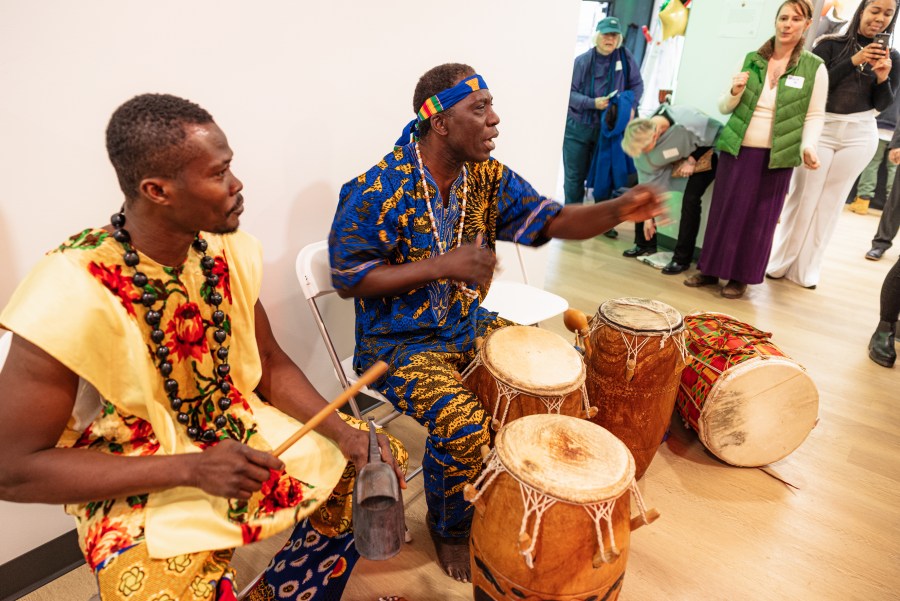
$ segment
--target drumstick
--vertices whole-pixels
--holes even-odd
[[[591,351],[590,347],[588,327],[588,322],[586,314],[579,310],[570,308],[565,311],[563,317],[566,328],[580,336],[583,342],[585,350],[585,355],[589,356]]]
[[[342,406],[362,388],[380,377],[387,370],[388,366],[384,361],[377,361],[361,375],[358,380],[317,413],[296,432],[272,452],[276,458],[323,421],[334,411]]]

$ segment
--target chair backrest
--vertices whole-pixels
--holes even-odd
[[[10,332],[0,330],[0,370],[1,372],[11,345],[13,334]]]
[[[309,244],[301,249],[297,257],[295,267],[305,298],[309,300],[335,292],[332,283],[327,239]]]

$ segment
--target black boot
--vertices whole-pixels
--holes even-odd
[[[871,339],[868,347],[870,359],[880,365],[888,368],[893,367],[896,360],[895,339],[894,331],[896,323],[881,321]]]

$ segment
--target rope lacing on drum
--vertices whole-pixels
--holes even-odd
[[[482,364],[481,357],[481,353],[476,353],[475,357],[463,371],[460,375],[463,380],[465,380]]]
[[[668,339],[672,339],[682,359],[683,364],[687,362],[688,350],[683,329],[675,330],[683,323],[671,321],[669,311],[649,305],[624,299],[619,299],[615,302],[621,305],[635,307],[646,310],[663,317],[666,322],[666,330],[660,331],[634,330],[616,323],[615,328],[620,333],[628,351],[627,368],[633,371],[636,366],[638,354],[651,337],[659,336],[659,349],[663,349]],[[603,315],[599,313],[589,322],[589,334],[606,326],[611,326],[614,324],[607,323]],[[626,331],[633,336],[632,341],[628,341],[625,335]],[[646,339],[637,345],[638,335]]]

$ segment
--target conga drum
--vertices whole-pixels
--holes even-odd
[[[475,485],[466,486],[465,495],[475,506],[470,543],[474,599],[504,600],[549,599],[560,601],[595,599],[616,600],[621,589],[629,550],[631,530],[659,517],[656,511],[646,511],[634,478],[634,460],[624,444],[603,428],[579,418],[547,414],[522,417],[504,426],[496,437],[494,449],[487,455],[485,469]],[[630,501],[633,496],[641,515],[630,520]]]
[[[587,370],[587,391],[599,411],[592,420],[610,431],[625,443],[634,456],[637,479],[643,475],[661,443],[670,422],[686,353],[684,346],[682,315],[672,307],[659,301],[639,298],[621,298],[605,301],[589,323]]]
[[[801,365],[789,357],[770,340],[771,334],[757,329],[730,316],[717,313],[700,313],[687,316],[684,321],[690,362],[682,374],[676,405],[678,412],[689,426],[696,431],[704,446],[718,458],[734,466],[757,467],[780,460],[795,450],[806,438],[816,423],[818,411],[818,389]]]
[[[586,418],[591,411],[588,395],[585,389],[586,369],[581,355],[569,342],[557,334],[539,328],[523,326],[508,326],[491,332],[485,339],[474,360],[462,374],[465,385],[475,393],[492,417],[492,429],[496,431],[510,421],[529,414],[550,413]]]

